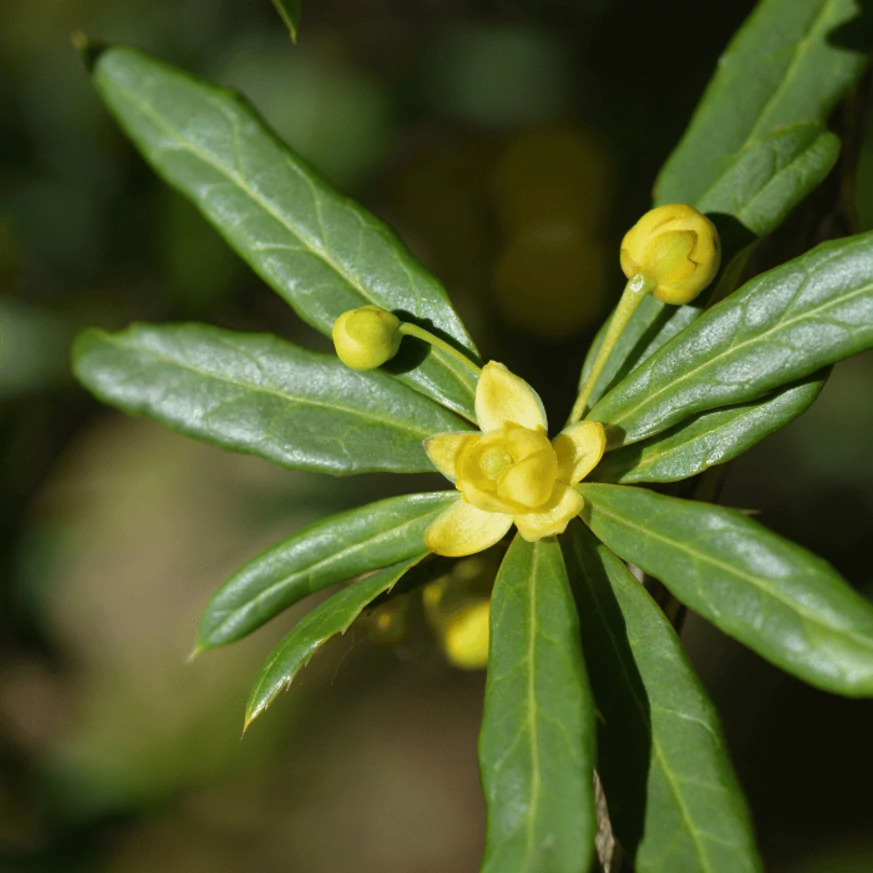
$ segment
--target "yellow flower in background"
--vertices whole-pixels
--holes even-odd
[[[562,122],[526,128],[512,138],[494,168],[491,180],[493,203],[502,232],[501,249],[494,264],[492,278],[493,299],[504,320],[514,329],[549,340],[560,340],[594,323],[606,304],[607,265],[612,255],[605,250],[599,234],[609,216],[613,175],[609,149],[592,130]]]
[[[627,232],[621,244],[620,259],[622,269],[628,280],[641,273],[648,282],[656,284],[651,296],[668,304],[680,305],[689,303],[710,284],[719,269],[721,257],[719,236],[713,223],[692,206],[684,204],[668,204],[650,210]]]
[[[457,501],[433,521],[424,534],[428,550],[446,556],[461,556],[476,553],[498,542],[515,523],[522,537],[531,542],[561,533],[582,508],[584,500],[572,486],[581,481],[601,460],[607,439],[601,423],[588,420],[571,425],[550,442],[547,436],[547,420],[540,397],[525,381],[511,373],[504,365],[491,361],[483,367],[476,389],[475,410],[481,432],[440,434],[425,441],[426,452],[437,468],[455,484],[459,492]]]
[[[487,668],[489,649],[490,600],[484,599],[467,606],[454,615],[447,621],[444,631],[443,646],[447,658],[452,665],[460,669],[469,670],[478,670]]]

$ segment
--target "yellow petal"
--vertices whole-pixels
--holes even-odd
[[[534,542],[544,537],[557,535],[563,533],[570,521],[582,511],[584,501],[580,494],[572,488],[565,487],[561,498],[556,505],[546,511],[526,513],[515,516],[514,521],[522,537],[529,542]]]
[[[525,508],[504,499],[491,490],[486,490],[470,479],[461,479],[457,484],[458,489],[467,503],[477,508],[490,513],[507,514],[513,514]]]
[[[543,404],[537,393],[524,380],[510,372],[504,365],[490,360],[483,368],[477,384],[475,400],[475,412],[481,430],[485,432],[499,428],[506,423],[512,422],[531,429],[547,429],[547,421]]]
[[[523,507],[531,508],[540,507],[548,501],[553,492],[557,473],[557,458],[554,450],[549,445],[546,450],[531,456],[511,467],[500,480],[497,491],[498,497],[513,501]]]
[[[488,512],[476,508],[465,502],[459,495],[458,500],[435,519],[425,531],[425,544],[428,550],[437,554],[452,557],[458,557],[473,554],[489,547],[499,541],[510,528],[512,524],[512,515]]]
[[[508,423],[502,430],[503,434],[502,444],[506,446],[514,461],[521,461],[539,452],[549,449],[551,445],[544,430],[538,429],[534,430]]]
[[[455,465],[456,458],[463,444],[468,440],[477,438],[478,434],[464,433],[454,433],[440,434],[425,440],[424,445],[427,455],[438,470],[452,482],[456,480],[457,475]]]
[[[601,459],[606,448],[606,436],[604,427],[599,421],[582,421],[568,427],[555,438],[552,444],[557,455],[559,468],[558,478],[568,484],[576,484],[591,472]]]

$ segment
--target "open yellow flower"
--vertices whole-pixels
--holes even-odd
[[[476,389],[475,410],[481,433],[454,433],[437,435],[425,441],[425,448],[434,465],[458,487],[458,500],[435,519],[425,532],[425,544],[430,551],[447,556],[470,555],[497,543],[515,523],[522,537],[531,542],[561,533],[582,508],[584,499],[572,486],[581,481],[599,462],[606,446],[605,430],[600,422],[584,421],[571,425],[549,443],[545,411],[538,395],[526,382],[493,360],[483,367]]]

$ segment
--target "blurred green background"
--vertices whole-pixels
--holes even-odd
[[[364,501],[430,484],[397,477],[330,478],[281,471],[255,459],[223,453],[98,406],[68,375],[69,340],[82,325],[120,328],[133,320],[201,320],[238,329],[271,330],[313,348],[324,344],[248,271],[189,205],[155,179],[104,112],[69,41],[70,30],[145,47],[200,74],[244,91],[283,137],[331,181],[394,225],[409,245],[444,282],[486,357],[501,360],[537,386],[556,419],[570,406],[583,352],[622,286],[616,253],[622,233],[646,207],[656,171],[678,138],[724,46],[753,3],[711,3],[701,21],[699,0],[369,0],[322,0],[305,4],[300,42],[293,47],[268,0],[33,0],[0,4],[0,843],[1,871],[265,871],[410,873],[475,871],[485,824],[475,758],[484,676],[449,666],[415,596],[383,623],[370,619],[324,649],[284,698],[240,741],[243,702],[260,661],[301,610],[232,647],[185,665],[199,611],[212,590],[247,557],[313,519]],[[772,873],[868,873],[873,867],[873,702],[839,700],[790,679],[691,616],[683,636],[720,709]],[[813,410],[732,466],[722,498],[826,557],[858,588],[873,596],[873,355],[841,364]],[[823,238],[873,226],[873,138],[864,108],[866,84],[834,121],[850,145],[839,172],[761,255],[773,263]]]

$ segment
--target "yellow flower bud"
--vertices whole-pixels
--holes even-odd
[[[349,367],[358,370],[368,370],[377,368],[392,358],[398,351],[402,336],[399,330],[401,322],[395,315],[377,306],[369,305],[345,312],[335,321],[332,330],[332,337],[336,351],[340,359]]]
[[[676,305],[689,303],[712,282],[720,266],[720,242],[716,228],[705,216],[693,207],[683,204],[668,204],[649,210],[626,234],[621,245],[620,259],[623,272],[630,279],[641,273],[649,283],[657,283],[651,295],[663,302]]]
[[[444,646],[447,658],[452,665],[461,669],[474,670],[483,669],[487,666],[489,646],[490,600],[482,600],[464,609],[450,618],[445,627]]]

